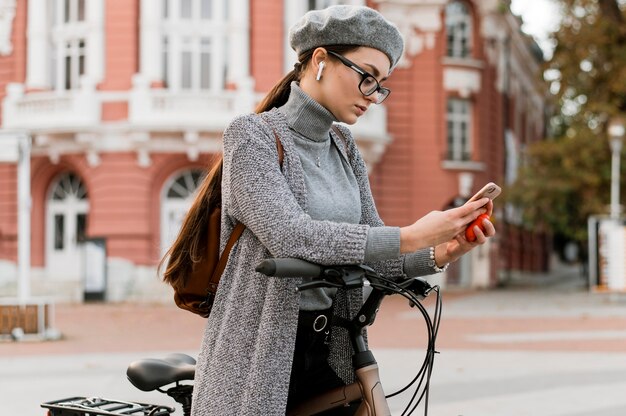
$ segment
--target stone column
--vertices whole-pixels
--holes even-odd
[[[161,73],[163,67],[162,58],[162,37],[160,31],[160,16],[161,8],[156,6],[153,0],[141,0],[140,7],[140,20],[139,24],[140,30],[140,73],[150,82],[163,81],[164,74]]]
[[[249,4],[249,0],[232,0],[229,5],[230,13],[229,23],[230,27],[226,35],[230,37],[229,46],[227,53],[228,65],[227,80],[227,84],[236,84],[247,83],[247,80],[250,76],[250,43],[249,39],[250,35],[250,28],[249,23],[250,19]]]
[[[86,61],[86,73],[93,83],[97,84],[103,80],[104,72],[104,58],[105,54],[104,29],[105,14],[104,5],[104,0],[90,0],[85,2],[86,10],[86,20],[89,26],[86,42],[86,56],[88,57]]]

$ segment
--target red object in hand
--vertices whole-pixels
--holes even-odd
[[[478,226],[484,233],[486,231],[484,226],[483,224],[483,220],[488,219],[490,218],[488,214],[481,214],[480,216],[471,223],[468,227],[465,232],[466,239],[470,242],[472,242],[476,240],[476,236],[474,230],[474,226]]]

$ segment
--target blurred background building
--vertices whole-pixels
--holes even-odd
[[[520,30],[521,22],[502,0],[377,0],[373,1],[271,0],[0,0],[0,149],[5,148],[0,163],[0,295],[15,294],[19,271],[27,271],[33,294],[77,301],[93,296],[114,300],[161,297],[169,292],[156,275],[156,265],[172,241],[207,165],[221,150],[221,133],[233,116],[252,111],[257,103],[297,60],[286,39],[287,30],[305,11],[335,4],[361,4],[374,7],[399,27],[406,41],[406,53],[387,84],[394,93],[382,106],[373,106],[352,129],[369,168],[372,186],[381,216],[390,225],[408,225],[429,211],[459,205],[487,182],[511,183],[515,178],[523,146],[544,138],[546,118],[546,88],[540,78],[542,55],[537,45]],[[491,287],[512,272],[546,270],[550,253],[550,236],[520,228],[515,208],[499,205],[494,218],[499,234],[494,240],[449,268],[444,284],[471,287]],[[8,148],[18,142],[27,144],[30,177],[27,182],[31,197],[26,203],[29,235],[20,238],[19,155]]]

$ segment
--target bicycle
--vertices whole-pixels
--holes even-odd
[[[405,392],[417,383],[415,390],[402,415],[412,414],[424,399],[424,414],[427,415],[429,385],[435,353],[435,343],[441,315],[441,299],[439,287],[431,285],[422,278],[385,278],[365,265],[323,266],[297,259],[280,258],[264,260],[256,267],[256,271],[268,276],[285,277],[310,277],[315,279],[297,286],[297,290],[301,291],[319,287],[334,287],[349,290],[370,287],[371,291],[358,313],[350,320],[333,319],[332,324],[346,328],[349,332],[354,352],[353,361],[356,378],[354,383],[330,390],[306,401],[289,412],[288,416],[312,415],[346,406],[355,406],[357,416],[372,416],[391,415],[387,399]],[[364,338],[364,328],[373,324],[383,299],[392,294],[399,294],[408,299],[411,306],[418,308],[425,320],[428,332],[428,344],[424,361],[416,376],[405,387],[390,395],[385,395],[379,378],[378,365]],[[168,395],[182,405],[184,416],[190,416],[193,385],[180,383],[186,380],[193,380],[195,373],[195,359],[185,354],[175,353],[160,359],[146,358],[131,363],[127,370],[127,377],[134,386],[143,391],[158,391]],[[166,416],[175,412],[173,407],[99,398],[71,397],[44,403],[40,406],[48,409],[48,416],[118,416],[127,415],[150,416]],[[421,302],[432,292],[438,294],[432,319]]]
[[[412,414],[423,399],[425,404],[424,415],[428,414],[428,395],[435,353],[435,343],[441,316],[441,299],[439,287],[430,285],[426,280],[419,278],[385,278],[369,267],[364,265],[346,266],[321,266],[298,259],[283,258],[265,260],[256,267],[256,271],[268,276],[283,277],[309,277],[315,279],[297,286],[297,290],[301,291],[320,287],[332,287],[350,290],[369,286],[372,290],[357,314],[350,320],[333,320],[334,325],[348,329],[354,352],[353,363],[356,379],[354,383],[330,390],[304,402],[288,413],[288,416],[313,415],[341,407],[356,406],[356,416],[372,416],[391,415],[387,399],[407,391],[417,382],[414,392],[402,415]],[[392,394],[386,396],[380,381],[377,363],[364,338],[364,328],[373,324],[384,297],[393,294],[399,294],[408,299],[411,306],[418,308],[425,320],[428,331],[428,345],[424,361],[415,378],[403,388]],[[437,295],[435,310],[432,319],[420,301],[434,291]]]

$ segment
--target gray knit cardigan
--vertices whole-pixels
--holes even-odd
[[[224,164],[222,190],[222,249],[236,222],[243,222],[247,228],[233,249],[219,286],[211,314],[208,320],[196,369],[192,415],[197,416],[248,415],[253,416],[284,415],[286,405],[299,308],[299,294],[294,290],[300,279],[270,278],[255,272],[255,267],[261,260],[272,257],[295,257],[322,264],[354,264],[363,262],[369,226],[384,226],[375,208],[369,185],[366,167],[348,129],[340,126],[347,142],[332,134],[332,139],[351,165],[357,179],[361,196],[362,216],[360,225],[312,220],[307,214],[307,197],[303,170],[285,117],[275,109],[261,115],[251,114],[236,118],[224,132]],[[346,330],[333,330],[331,345],[331,364],[341,378],[348,383],[354,378],[351,362],[352,350]],[[335,300],[335,313],[346,316],[355,314],[362,302],[362,291],[354,290],[347,293],[340,290]],[[399,258],[369,265],[388,276],[403,276],[403,259]],[[278,135],[284,149],[282,172],[279,165],[274,133]],[[421,274],[432,274],[432,269],[425,260]]]

